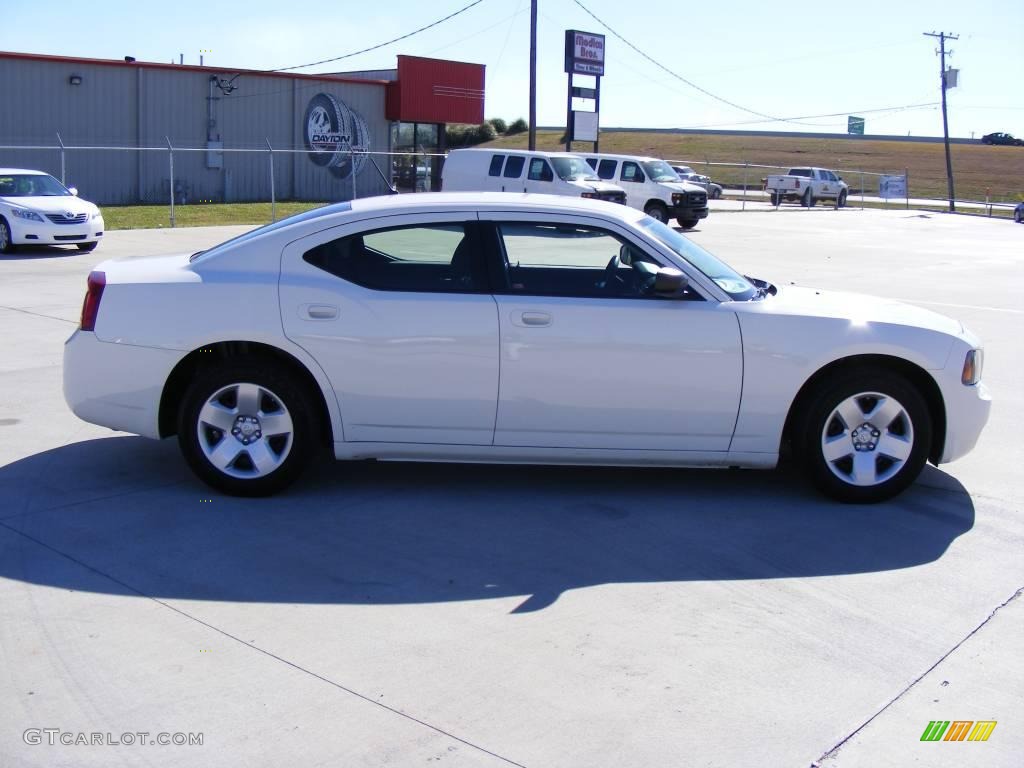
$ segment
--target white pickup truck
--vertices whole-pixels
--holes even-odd
[[[805,167],[793,167],[784,175],[769,175],[765,181],[765,189],[770,192],[771,205],[779,205],[783,200],[799,202],[806,207],[812,207],[820,199],[836,200],[838,207],[845,207],[848,193],[848,185],[834,172],[826,169]]]

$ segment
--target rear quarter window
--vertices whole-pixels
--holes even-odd
[[[519,178],[522,174],[523,168],[525,164],[525,158],[521,156],[509,156],[506,162],[503,176],[506,178]]]

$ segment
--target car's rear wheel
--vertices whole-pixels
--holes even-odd
[[[691,229],[699,223],[699,219],[691,219],[679,217],[676,220],[679,226],[685,229]]]
[[[89,252],[93,250],[98,246],[98,242],[90,242],[86,243],[76,243],[77,247],[80,251]]]
[[[772,206],[779,206],[782,200],[782,196],[776,193],[772,193],[770,198],[770,202]]]
[[[2,217],[0,217],[0,253],[8,254],[14,252],[16,247],[13,242],[10,228],[8,222]]]
[[[668,221],[668,211],[666,206],[662,203],[654,201],[656,202],[649,202],[644,209],[644,213],[649,216],[660,222],[665,223]]]
[[[232,495],[261,496],[275,493],[293,482],[305,466],[315,443],[315,429],[308,403],[313,401],[307,392],[290,377],[254,361],[228,361],[199,373],[182,398],[178,424],[179,445],[188,464],[204,482],[216,489]]]
[[[816,201],[812,189],[808,188],[803,195],[802,200],[802,205],[809,208],[814,206]]]
[[[932,439],[931,419],[926,402],[919,392],[903,377],[882,369],[858,374],[831,377],[822,383],[812,397],[797,426],[796,442],[800,459],[810,479],[816,487],[828,496],[847,503],[876,503],[895,496],[915,480],[923,468]]]

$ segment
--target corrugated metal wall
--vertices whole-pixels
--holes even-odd
[[[58,131],[66,146],[164,147],[168,138],[176,148],[205,148],[207,139],[207,107],[211,74],[227,81],[235,72],[193,68],[93,64],[74,62],[0,57],[0,82],[5,82],[5,109],[0,110],[0,145],[55,144]],[[378,83],[360,83],[242,73],[231,83],[236,87],[229,95],[214,87],[214,130],[227,149],[266,149],[267,139],[275,149],[304,149],[305,126],[302,122],[310,100],[321,92],[332,96],[360,115],[366,123],[368,150],[388,151],[389,125],[384,116],[385,85]],[[170,196],[170,172],[167,151],[76,149],[65,152],[66,182],[78,187],[82,196],[101,204],[164,203]],[[178,202],[270,200],[268,152],[222,153],[223,168],[208,168],[206,151],[175,151],[174,174]],[[275,187],[277,199],[346,200],[353,196],[352,178],[339,178],[302,153],[274,153]],[[35,168],[60,176],[60,153],[56,150],[0,150],[0,165]],[[387,185],[368,161],[355,177],[358,198],[387,192]],[[388,158],[376,158],[381,170],[388,174]],[[68,82],[72,73],[83,79],[78,86]]]

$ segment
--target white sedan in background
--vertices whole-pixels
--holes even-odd
[[[64,393],[73,412],[86,421],[154,438],[176,435],[187,463],[209,485],[232,494],[263,495],[282,489],[299,474],[315,452],[329,448],[336,458],[490,462],[773,468],[784,450],[792,451],[818,489],[843,501],[874,502],[893,496],[914,481],[926,461],[949,462],[971,451],[989,415],[990,399],[981,381],[982,345],[959,322],[917,307],[862,296],[775,285],[741,275],[673,229],[629,207],[576,198],[490,193],[442,193],[374,198],[327,206],[275,223],[200,253],[104,262],[89,276],[80,329],[65,344]]]
[[[75,245],[82,251],[94,250],[104,233],[104,222],[98,206],[78,198],[76,188],[67,188],[51,175],[39,171],[23,169],[0,168],[0,253],[11,253],[20,245]]]

